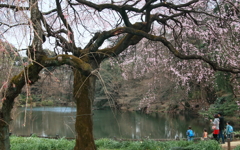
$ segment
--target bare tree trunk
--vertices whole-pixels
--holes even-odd
[[[3,92],[3,100],[2,98],[3,105],[1,109],[0,110],[0,150],[10,150],[10,146],[9,131],[9,125],[12,119],[11,118],[11,111],[13,107],[14,103],[14,100],[18,95],[20,93],[23,86],[25,82],[24,81],[22,76],[16,76],[14,77],[13,77],[7,88],[6,92]],[[17,85],[18,86],[15,86],[14,81],[15,81],[14,79],[18,80],[19,81]]]
[[[9,124],[11,120],[11,111],[13,107],[13,99],[11,98],[3,98],[3,104],[2,108],[0,112],[0,150],[10,150],[10,146],[9,131]],[[7,93],[10,90],[9,87]]]
[[[92,76],[88,77],[81,74],[76,70],[74,70],[74,98],[76,102],[77,107],[76,120],[75,126],[76,134],[76,144],[74,149],[77,150],[96,150],[96,147],[94,142],[93,133],[92,111],[92,104],[94,96],[95,82],[95,76]]]
[[[0,150],[10,150],[10,144],[9,135],[8,124],[4,122],[3,121],[1,116],[0,127],[0,141],[1,139],[0,144]]]
[[[0,110],[0,150],[10,150],[9,130],[9,125],[12,119],[11,118],[11,111],[13,107],[14,103],[14,99],[20,94],[22,89],[25,84],[25,79],[29,80],[27,81],[29,85],[35,83],[39,78],[38,74],[42,69],[42,67],[34,64],[35,65],[29,65],[31,66],[25,68],[25,71],[23,71],[18,75],[14,76],[8,84],[8,87],[4,93],[4,91],[2,92],[3,96],[2,103],[3,101],[3,105],[1,109]],[[28,74],[23,73],[25,72],[28,72]]]

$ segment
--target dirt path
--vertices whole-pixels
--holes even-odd
[[[230,142],[230,144],[231,150],[233,150],[236,146],[240,146],[240,141],[234,141]],[[222,144],[222,148],[225,150],[228,150],[228,142],[225,142],[225,144]]]

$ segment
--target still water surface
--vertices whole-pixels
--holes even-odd
[[[181,138],[185,138],[187,127],[191,125],[197,136],[201,136],[204,128],[209,129],[210,126],[209,121],[189,115],[165,115],[158,113],[149,114],[145,114],[138,112],[127,112],[107,110],[94,110],[93,120],[94,136],[96,139],[101,138],[111,138],[115,137],[120,138],[135,139],[139,139],[148,137],[152,139],[172,139],[176,136]],[[16,135],[30,135],[32,132],[40,136],[54,136],[57,134],[61,137],[75,137],[75,133],[74,128],[76,108],[74,107],[36,107],[36,108],[28,108],[25,114],[25,108],[19,108],[15,111],[13,116],[14,120],[10,127],[10,132]]]

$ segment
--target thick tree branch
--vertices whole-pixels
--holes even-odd
[[[54,12],[57,12],[57,9],[52,9],[54,10],[51,10],[47,12],[42,12],[43,15],[48,15]]]
[[[152,21],[151,20],[151,10],[152,10],[149,6],[154,2],[156,2],[156,0],[146,0],[146,3],[141,10],[145,10],[146,9],[145,23],[146,21],[147,23],[147,27],[150,28],[151,26]]]
[[[132,25],[129,20],[129,18],[126,12],[126,10],[122,9],[121,8],[120,13],[121,15],[125,24],[127,27],[131,27]]]
[[[0,8],[7,8],[12,9],[16,11],[29,10],[29,7],[23,7],[12,5],[4,4],[0,4]]]
[[[144,23],[138,23],[134,24],[132,28],[130,27],[121,27],[111,30],[102,32],[98,37],[96,41],[89,47],[89,52],[96,52],[101,45],[102,45],[105,40],[111,37],[124,33],[124,31],[126,28],[131,29],[145,29],[143,28],[147,25]],[[129,40],[128,42],[130,42]]]
[[[71,27],[67,21],[64,15],[63,14],[63,13],[60,2],[59,0],[56,0],[57,10],[57,12],[62,21],[64,25],[68,31],[67,33],[67,37],[69,38],[68,42],[64,42],[67,40],[63,40],[65,39],[61,36],[59,34],[58,37],[60,37],[61,40],[64,45],[66,45],[65,51],[69,51],[73,53],[77,53],[75,51],[76,47],[74,37],[74,33]]]
[[[89,42],[85,47],[84,49],[89,48],[95,41],[99,36],[101,34],[98,32],[96,33],[95,33],[91,40]]]
[[[117,6],[118,5],[108,4],[100,4],[98,5],[89,1],[85,0],[75,0],[81,4],[83,4],[87,6],[95,9],[99,11],[101,11],[105,9],[111,9],[116,11],[120,13],[121,9],[132,11],[137,12],[142,12],[141,10],[133,7],[129,5]]]
[[[29,85],[33,84],[40,78],[38,75],[41,70],[46,67],[55,66],[60,66],[66,64],[71,66],[75,68],[85,75],[89,76],[93,70],[90,65],[86,63],[80,59],[74,56],[66,55],[58,55],[58,56],[51,58],[44,57],[41,62],[32,61],[34,62],[30,65],[24,68],[24,69],[21,73],[17,75],[12,78],[8,85],[7,91],[3,97],[4,97],[2,110],[0,110],[0,112],[3,112],[4,116],[10,116],[8,109],[12,108],[14,103],[13,104],[14,99],[21,91],[21,90],[25,84],[29,84]],[[11,118],[6,118],[6,121],[9,122]]]
[[[207,63],[215,70],[221,71],[225,71],[235,73],[240,73],[240,68],[232,67],[231,66],[227,67],[222,67],[218,65],[219,64],[214,61],[211,61],[211,60],[203,56],[197,55],[185,55],[181,53],[176,49],[175,48],[165,37],[159,36],[155,36],[147,33],[141,30],[132,29],[132,28],[125,27],[125,28],[118,29],[123,33],[127,33],[137,35],[137,36],[141,36],[153,41],[159,41],[163,43],[175,56],[181,59],[189,60],[191,59],[195,59],[202,60]]]
[[[41,14],[38,7],[38,1],[36,0],[30,0],[30,5],[32,6],[30,11],[31,17],[31,21],[34,31],[34,37],[31,45],[27,52],[28,57],[35,60],[40,61],[42,56],[44,53],[42,46],[43,42],[44,42],[43,38],[44,34],[42,28],[41,18]]]
[[[74,40],[73,31],[71,27],[67,21],[64,15],[63,14],[63,13],[59,0],[56,0],[57,11],[59,16],[61,19],[63,23],[68,31],[69,33],[70,31],[69,35],[70,39],[74,44]]]
[[[72,36],[70,35],[72,35],[71,32],[70,32],[65,29],[61,29],[54,31],[53,31],[52,27],[48,24],[43,15],[41,15],[41,19],[45,28],[47,32],[47,36],[49,37],[50,36],[54,37],[58,40],[60,40],[56,43],[59,43],[55,46],[61,46],[63,50],[65,53],[70,52],[72,52],[75,56],[79,56],[78,51],[74,42],[74,41],[71,40],[69,41],[60,34],[63,33],[66,35]],[[72,38],[74,38],[73,36]]]
[[[87,76],[90,75],[93,70],[91,66],[87,63],[75,56],[71,55],[58,55],[58,56],[51,58],[47,58],[43,59],[43,62],[42,60],[41,65],[45,67],[56,66],[60,66],[66,64],[75,68]]]
[[[158,0],[145,0],[146,2],[146,3],[140,10],[140,11],[144,11],[145,10],[153,3],[157,1]]]

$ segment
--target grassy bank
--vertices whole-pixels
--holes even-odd
[[[169,141],[163,142],[150,140],[140,141],[117,141],[109,139],[100,139],[95,141],[98,150],[222,150],[221,145],[219,145],[216,141],[212,140],[204,141],[200,141],[196,143],[192,142],[182,141]],[[61,139],[50,139],[34,137],[23,137],[11,136],[10,141],[11,139],[11,150],[65,150],[71,150],[74,148],[75,142],[74,140],[67,140],[63,138]],[[240,146],[234,149],[235,150],[240,150]]]

